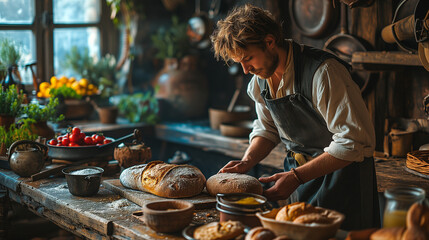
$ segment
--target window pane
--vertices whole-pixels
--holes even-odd
[[[100,37],[99,30],[94,27],[89,28],[79,28],[57,29],[54,30],[54,69],[55,75],[61,75],[70,76],[72,75],[71,71],[66,71],[64,64],[63,65],[66,54],[68,54],[73,46],[75,46],[79,49],[83,49],[88,48],[90,55],[96,58],[100,58]]]
[[[70,24],[77,23],[95,23],[99,22],[101,9],[101,4],[100,0],[53,0],[53,7],[54,23]]]
[[[32,24],[35,15],[34,0],[0,0],[0,24]]]
[[[20,50],[21,54],[21,58],[19,66],[20,73],[23,83],[27,84],[32,83],[32,77],[31,73],[29,69],[25,70],[23,66],[36,61],[36,55],[35,38],[30,30],[2,30],[0,33],[0,39],[7,38],[13,40],[18,46]]]

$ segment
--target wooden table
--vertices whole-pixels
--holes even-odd
[[[60,177],[40,180],[31,182],[29,178],[21,178],[11,171],[2,169],[0,172],[0,182],[1,188],[6,190],[7,194],[6,198],[16,202],[26,207],[31,211],[38,215],[47,219],[78,236],[90,239],[145,239],[149,240],[154,239],[184,239],[180,233],[170,234],[159,234],[147,227],[143,222],[132,215],[132,213],[141,210],[140,206],[118,195],[107,189],[102,185],[99,191],[95,196],[89,197],[77,197],[70,194],[68,190],[66,181],[64,177]],[[193,220],[193,224],[205,223],[218,220],[218,215],[214,209],[197,210]],[[4,209],[4,204],[0,209]]]

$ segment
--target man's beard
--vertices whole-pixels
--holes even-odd
[[[274,73],[279,63],[279,58],[278,54],[274,53],[270,53],[270,52],[266,50],[265,53],[265,58],[266,60],[262,68],[256,70],[251,72],[252,73],[258,76],[263,79],[267,79],[271,77]]]

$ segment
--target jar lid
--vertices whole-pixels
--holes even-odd
[[[391,188],[387,189],[384,193],[384,196],[388,199],[392,199],[406,201],[422,201],[425,197],[425,192],[422,188],[414,187],[393,187],[395,188]]]

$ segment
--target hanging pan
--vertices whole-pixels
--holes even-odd
[[[337,21],[338,15],[338,9],[334,8],[332,0],[289,0],[289,9],[291,18],[294,24],[301,33],[306,36],[314,38],[319,38],[327,35],[332,28],[333,23]]]
[[[341,59],[350,64],[351,62],[352,54],[355,52],[366,52],[371,48],[369,44],[363,40],[353,36],[348,33],[348,28],[347,19],[348,21],[346,5],[343,3],[341,3],[341,28],[340,33],[333,36],[329,38],[326,42],[324,46],[324,50],[332,53]],[[359,86],[362,92],[365,90],[371,77],[371,73],[367,71],[361,70],[352,70],[351,74],[353,79]]]

